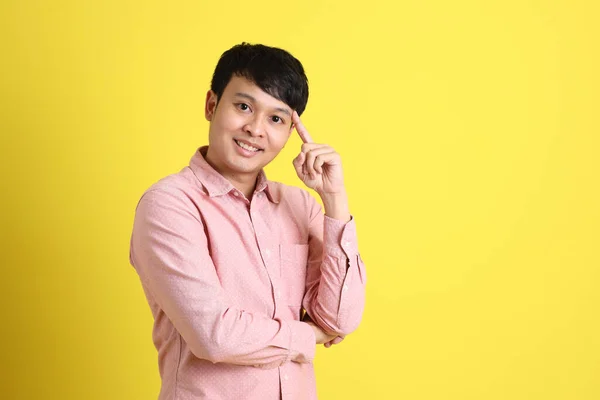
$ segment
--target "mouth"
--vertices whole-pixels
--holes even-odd
[[[240,141],[236,139],[234,139],[234,142],[241,148],[247,151],[254,152],[264,151],[263,150],[263,149],[255,147],[251,145]]]

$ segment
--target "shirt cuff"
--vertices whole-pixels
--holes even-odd
[[[344,222],[324,215],[324,250],[326,254],[336,257],[347,257],[349,258],[358,253],[358,248],[356,232],[356,227],[354,218],[352,216],[350,221]]]
[[[288,356],[288,360],[303,363],[311,363],[314,359],[316,351],[316,338],[313,330],[307,323],[293,320],[287,320],[286,322],[290,328],[291,336]]]

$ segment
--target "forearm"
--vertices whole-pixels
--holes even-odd
[[[326,216],[322,221],[323,240],[314,239],[312,252],[320,252],[322,256],[312,261],[307,278],[307,291],[304,301],[304,306],[316,324],[323,328],[326,332],[344,336],[355,330],[361,320],[364,307],[366,278],[364,265],[359,255],[354,221],[344,223]]]
[[[272,319],[265,316],[229,308],[219,315],[211,316],[204,316],[204,321],[199,324],[193,324],[189,327],[190,334],[186,335],[191,349],[196,356],[214,362],[227,363],[239,365],[268,366],[275,367],[289,361],[293,361],[302,363],[311,362],[314,357],[315,336],[311,327],[304,322]]]

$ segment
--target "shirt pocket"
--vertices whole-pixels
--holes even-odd
[[[284,300],[291,306],[301,306],[303,297],[305,292],[307,267],[308,261],[309,248],[308,244],[279,244],[280,258],[280,271],[281,285],[283,286],[285,295]]]

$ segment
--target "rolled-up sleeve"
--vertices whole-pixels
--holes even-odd
[[[277,366],[288,361],[305,363],[313,360],[315,352],[315,337],[312,328],[307,324],[296,321],[288,321],[248,312],[232,307],[232,303],[221,286],[208,250],[206,234],[196,206],[185,195],[161,190],[145,192],[136,210],[130,250],[130,259],[148,293],[165,313],[196,357],[214,362],[260,366]]]

